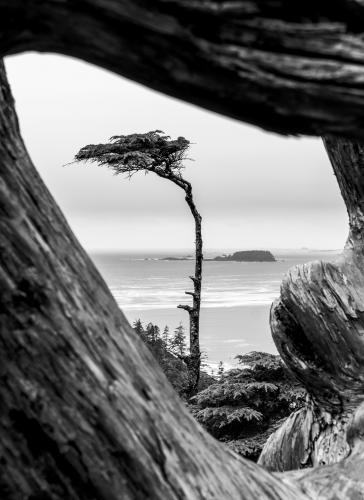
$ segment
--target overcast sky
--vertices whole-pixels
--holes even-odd
[[[211,250],[295,248],[306,247],[327,249],[342,248],[347,232],[346,212],[334,177],[320,139],[303,138],[297,139],[281,137],[198,108],[155,92],[106,71],[73,59],[51,55],[26,54],[7,58],[6,65],[16,102],[23,135],[33,160],[76,234],[87,250],[184,249],[193,248],[193,222],[184,201],[182,190],[152,175],[135,177],[130,181],[113,175],[103,167],[74,165],[64,167],[85,144],[105,142],[112,135],[161,129],[173,137],[183,135],[193,143],[190,154],[195,161],[186,163],[185,177],[192,182],[196,201],[202,215],[205,247]]]

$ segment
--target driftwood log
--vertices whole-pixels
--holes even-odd
[[[113,0],[36,0],[28,3],[23,0],[0,0],[0,56],[27,50],[50,51],[78,57],[121,74],[155,89],[239,119],[285,134],[301,133],[318,135],[335,134],[364,138],[364,42],[363,38],[364,6],[362,0],[310,0],[302,1],[272,0]]]
[[[331,134],[363,139],[364,108],[362,27],[364,7],[360,0],[309,1],[293,7],[288,1],[235,1],[231,2],[160,0],[154,2],[115,0],[50,0],[30,2],[0,0],[0,56],[25,50],[53,51],[76,56],[103,66],[162,91],[281,133],[325,134],[325,143],[349,212],[350,234],[343,256],[335,263],[313,263],[293,269],[282,285],[281,297],[272,308],[271,321],[274,338],[286,362],[310,392],[310,401],[300,413],[292,416],[270,441],[260,462],[272,470],[298,469],[278,474],[241,459],[203,432],[182,405],[143,344],[134,334],[91,261],[76,241],[62,215],[32,165],[22,141],[4,69],[0,67],[0,380],[0,498],[19,499],[263,499],[364,499],[363,315],[364,309],[363,244],[363,145]]]

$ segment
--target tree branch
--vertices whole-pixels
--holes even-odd
[[[193,309],[193,308],[188,305],[178,305],[177,308],[183,309],[187,311],[189,313],[191,313]]]
[[[32,50],[57,52],[80,58],[101,66],[163,92],[199,105],[280,133],[322,135],[327,133],[364,137],[364,90],[363,86],[364,54],[363,30],[364,6],[357,0],[346,0],[295,2],[294,8],[286,1],[271,2],[251,1],[232,2],[169,0],[141,1],[127,0],[93,0],[58,2],[47,0],[40,2],[25,2],[18,0],[0,0],[0,55]]]
[[[282,351],[292,356],[291,369],[311,388],[319,404],[334,414],[346,409],[356,424],[350,457],[340,464],[276,476],[236,457],[200,430],[178,400],[147,349],[138,341],[94,266],[77,243],[61,213],[34,170],[20,138],[10,93],[1,67],[0,106],[1,157],[0,240],[2,256],[0,264],[1,321],[0,336],[1,398],[0,439],[2,454],[1,487],[14,496],[31,497],[118,499],[158,498],[305,499],[364,498],[362,437],[364,420],[354,410],[363,398],[362,292],[363,250],[349,245],[344,261],[329,266],[309,265],[290,275],[282,286],[281,302],[272,309],[276,339]],[[52,51],[75,56],[103,66],[156,89],[225,114],[282,133],[339,134],[364,138],[363,42],[363,3],[358,0],[309,1],[289,6],[289,2],[229,2],[165,0],[135,2],[131,0],[38,1],[0,0],[0,53],[4,55],[29,50]],[[335,364],[329,354],[337,353],[339,362]]]

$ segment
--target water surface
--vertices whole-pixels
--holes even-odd
[[[233,363],[235,355],[253,350],[276,352],[270,333],[269,324],[269,311],[271,303],[279,294],[279,287],[285,273],[294,265],[314,260],[333,260],[339,251],[281,251],[272,251],[278,262],[204,262],[201,319],[201,343],[210,363],[215,364],[221,360],[229,365]],[[176,305],[189,303],[191,297],[185,295],[185,290],[192,290],[192,283],[188,276],[194,273],[194,261],[162,261],[157,259],[167,254],[93,254],[92,258],[103,275],[115,298],[131,323],[139,318],[146,323],[150,321],[157,324],[162,328],[167,324],[172,331],[181,320],[188,330],[188,316],[186,312],[176,308]]]

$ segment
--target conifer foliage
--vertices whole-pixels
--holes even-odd
[[[135,331],[147,345],[152,352],[170,382],[178,394],[184,399],[188,399],[188,373],[186,365],[183,360],[185,355],[188,355],[188,349],[186,339],[185,328],[181,322],[171,334],[168,326],[165,327],[162,333],[157,325],[148,323],[145,327],[139,318],[132,324]],[[201,369],[201,375],[199,382],[198,389],[203,390],[216,380]]]
[[[250,459],[257,460],[264,444],[269,435],[279,426],[282,420],[304,404],[306,394],[304,390],[292,376],[279,356],[255,351],[245,355],[237,356],[241,367],[220,374],[218,380],[191,399],[191,410],[195,417],[209,432],[220,440],[227,442],[235,451]]]
[[[165,374],[176,391],[181,397],[185,396],[188,381],[186,365],[180,357],[176,355],[176,352],[185,352],[187,348],[186,345],[186,338],[183,325],[180,324],[171,336],[167,325],[162,333],[157,325],[148,322],[145,328],[139,318],[133,323],[133,327],[136,332],[147,345],[152,352]]]
[[[223,363],[219,362],[217,374],[213,377],[202,371],[199,386],[199,392],[189,400],[186,388],[188,382],[185,365],[181,360],[181,354],[187,350],[183,324],[179,324],[171,335],[167,326],[161,334],[158,326],[149,323],[144,329],[140,319],[134,322],[134,328],[151,350],[171,383],[180,396],[188,401],[188,407],[194,416],[214,437],[226,443],[235,451],[247,458],[256,461],[267,439],[283,422],[290,414],[305,404],[306,392],[293,377],[284,364],[280,356],[254,351],[237,357],[240,367],[230,370],[225,370]]]

